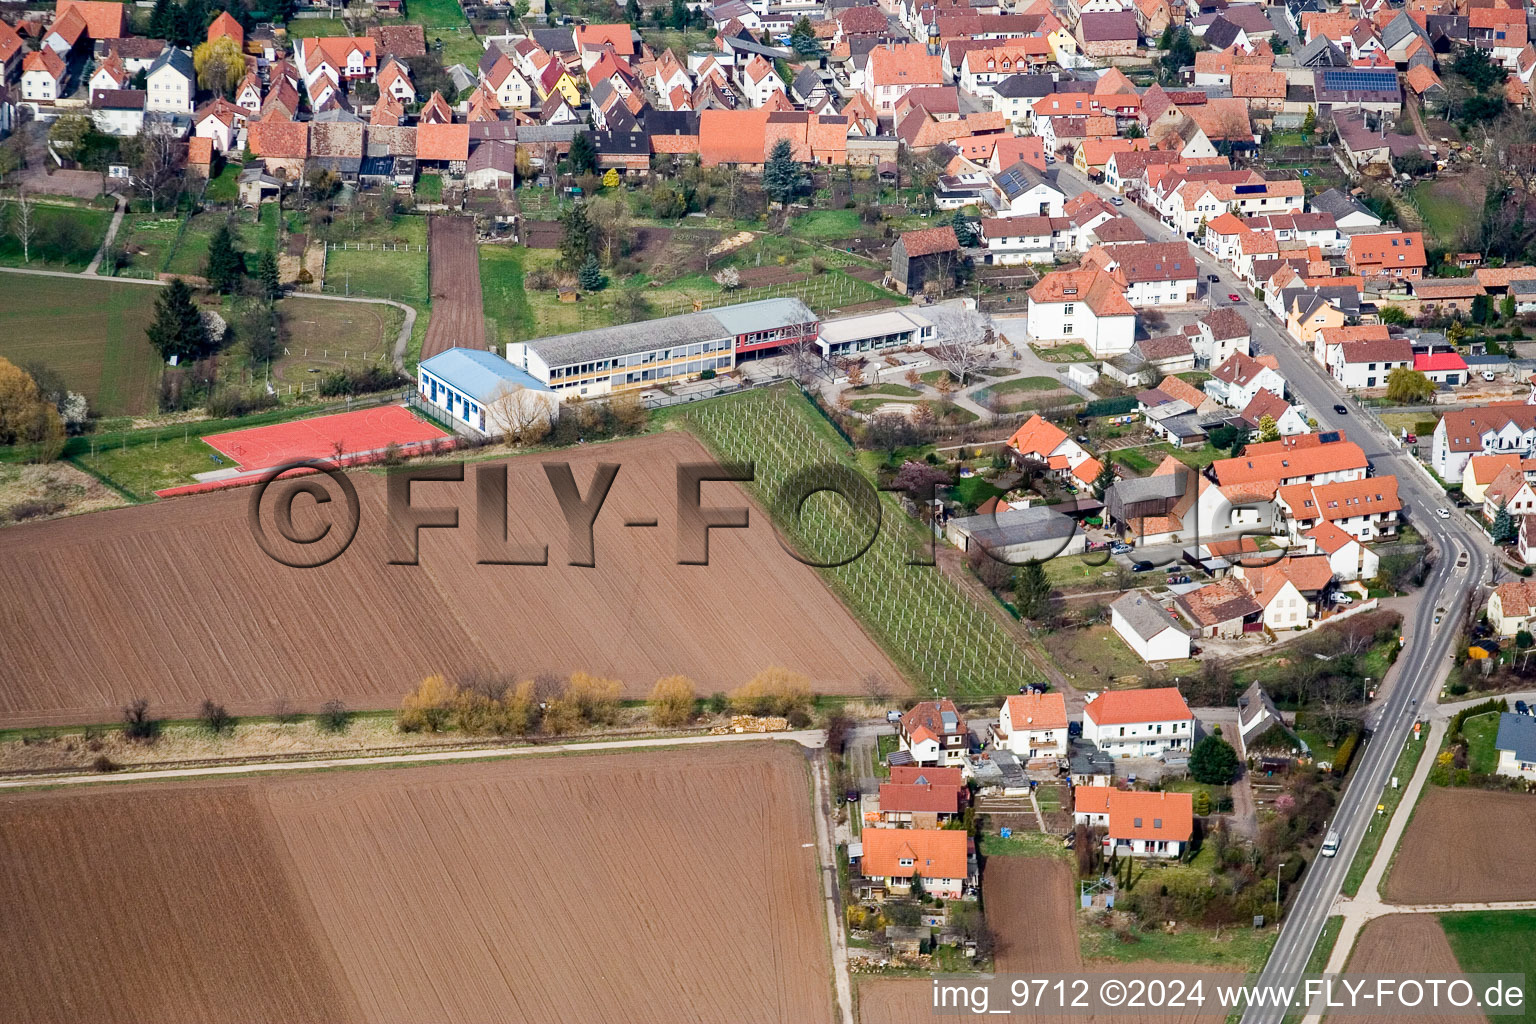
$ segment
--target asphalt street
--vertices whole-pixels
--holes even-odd
[[[1323,430],[1341,430],[1362,447],[1378,475],[1396,474],[1405,515],[1439,554],[1410,621],[1403,623],[1407,643],[1392,671],[1375,714],[1374,731],[1350,778],[1330,828],[1339,831],[1342,845],[1334,858],[1318,857],[1304,875],[1262,977],[1272,983],[1304,970],[1400,752],[1420,711],[1416,704],[1433,702],[1450,667],[1458,622],[1469,598],[1491,575],[1495,557],[1485,538],[1465,525],[1458,511],[1442,521],[1434,510],[1451,505],[1443,491],[1395,442],[1377,420],[1354,405],[1355,413],[1335,413],[1335,404],[1351,405],[1342,390],[1251,296],[1251,291],[1226,267],[1191,242],[1200,264],[1202,285],[1226,304],[1229,292],[1245,297],[1237,307],[1250,323],[1256,350],[1276,357],[1281,374]],[[1174,239],[1176,234],[1150,213],[1128,201],[1120,210],[1133,218],[1153,241]],[[1113,191],[1092,183],[1069,167],[1061,167],[1059,187],[1070,194],[1091,190],[1108,197]],[[1254,1008],[1244,1015],[1242,1024],[1279,1024],[1285,1014],[1283,1007]],[[1465,568],[1455,566],[1462,552],[1468,556]],[[1218,282],[1207,282],[1209,274],[1218,274]]]

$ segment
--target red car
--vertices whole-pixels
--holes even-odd
[[[1242,302],[1241,296],[1235,293],[1229,293],[1228,297],[1231,303],[1238,304]]]

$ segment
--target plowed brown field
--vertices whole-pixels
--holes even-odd
[[[1372,919],[1361,932],[1347,965],[1350,974],[1384,974],[1425,978],[1442,978],[1460,973],[1461,969],[1441,927],[1437,916],[1429,914],[1395,914]],[[1443,1016],[1414,1015],[1413,1022],[1427,1024],[1472,1024],[1485,1018],[1476,1015],[1447,1014]],[[1380,1016],[1335,1016],[1328,1019],[1356,1024],[1395,1024],[1404,1018],[1400,1015],[1384,1014]],[[1421,806],[1415,816],[1415,821],[1423,810]]]
[[[465,347],[482,350],[487,347],[474,218],[435,215],[429,219],[429,261],[432,308],[420,356],[424,359],[455,347]]]
[[[319,1020],[363,1024],[670,1024],[675,1021],[826,1024],[832,1020],[830,962],[816,871],[813,824],[803,757],[789,745],[734,745],[677,751],[275,778],[104,795],[71,793],[0,799],[0,898],[0,992],[14,993],[6,1017],[35,1022],[199,1021],[203,1023]]]
[[[983,873],[983,896],[987,919],[995,935],[996,977],[1083,976],[1095,985],[1094,976],[1165,978],[1200,973],[1194,965],[1146,963],[1083,965],[1076,929],[1075,878],[1071,863],[1063,859],[996,856],[987,859]],[[858,986],[860,1024],[899,1024],[936,1019],[931,979],[863,978]],[[1225,1018],[1219,1007],[1200,1014],[1191,1009],[1182,1013],[1155,1014],[1127,1011],[1106,1016],[1039,1013],[1029,1009],[1002,1007],[997,1000],[1007,998],[1008,982],[999,980],[992,987],[992,1011],[1009,1010],[1004,1019],[1039,1024],[1215,1024]]]
[[[1521,859],[1510,852],[1527,849],[1536,841],[1536,798],[1526,794],[1432,787],[1426,790],[1403,837],[1384,890],[1389,902],[1408,904],[1536,899],[1536,878]]]
[[[474,466],[463,484],[416,484],[415,506],[458,505],[461,529],[421,531],[420,566],[389,565],[393,540],[385,520],[385,477],[355,473],[362,523],[352,547],[324,568],[291,570],[270,560],[258,548],[245,521],[253,490],[241,489],[0,531],[0,560],[8,581],[0,591],[0,726],[115,720],[123,703],[144,695],[158,714],[192,714],[205,697],[223,701],[234,714],[268,713],[278,696],[310,709],[336,696],[355,708],[389,708],[425,674],[492,671],[523,676],[584,670],[623,680],[628,696],[644,696],[660,675],[686,673],[703,693],[733,689],[765,666],[782,665],[808,676],[819,693],[855,693],[867,672],[901,677],[815,573],[780,549],[766,513],[753,507],[749,530],[711,530],[709,566],[676,565],[676,466],[708,458],[691,436],[671,433],[507,462],[512,541],[548,543],[548,566],[478,565]],[[595,525],[595,569],[568,566],[567,528],[542,467],[544,462],[567,462],[585,495],[598,461],[622,466]],[[709,483],[702,489],[705,506],[750,506],[746,493],[733,484]],[[307,530],[315,507],[296,501],[295,523]],[[657,528],[625,528],[626,519],[658,518]]]

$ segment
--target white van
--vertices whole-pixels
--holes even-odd
[[[1326,857],[1334,857],[1338,851],[1340,842],[1340,838],[1336,830],[1329,831],[1321,848],[1321,854]]]

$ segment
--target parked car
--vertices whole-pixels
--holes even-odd
[[[1444,507],[1435,509],[1436,516],[1443,520],[1447,520],[1451,518],[1451,513],[1449,509]]]
[[[1207,277],[1208,282],[1213,283],[1219,282],[1220,278],[1218,274],[1208,274]]]
[[[1492,371],[1484,370],[1481,374],[1482,379],[1487,382],[1493,382],[1495,379],[1495,375]]]
[[[1348,410],[1346,406],[1342,404],[1335,404],[1333,407],[1333,411],[1339,415],[1348,415]]]
[[[886,714],[886,721],[889,723],[899,723],[903,717],[902,712],[895,710],[888,710]]]
[[[1087,444],[1090,442],[1090,438],[1085,434],[1078,434],[1075,439],[1078,444]]]
[[[1524,715],[1529,714],[1529,706],[1522,700],[1517,700],[1514,705],[1516,714]]]
[[[1334,592],[1331,597],[1332,602],[1337,605],[1349,605],[1353,603],[1353,597],[1347,593],[1341,592]]]
[[[1073,737],[1080,736],[1082,732],[1082,723],[1079,721],[1069,722],[1068,729],[1069,737]]]
[[[1416,434],[1410,433],[1403,438],[1406,444],[1416,444],[1418,440]]]
[[[1131,567],[1132,571],[1136,573],[1140,573],[1153,570],[1156,567],[1149,561],[1135,561]]]
[[[1133,545],[1122,542],[1115,542],[1110,549],[1112,554],[1127,554],[1133,550]]]
[[[1169,585],[1177,585],[1190,583],[1192,579],[1187,575],[1180,574],[1169,576],[1165,582]]]
[[[1241,296],[1236,293],[1229,293],[1228,296],[1229,301],[1233,304],[1240,304],[1242,300]]]
[[[851,788],[846,791],[845,796],[846,801],[851,804],[860,802],[860,791],[855,788]]]
[[[1110,201],[1113,206],[1119,207],[1124,205],[1124,199],[1119,196],[1113,196]]]

